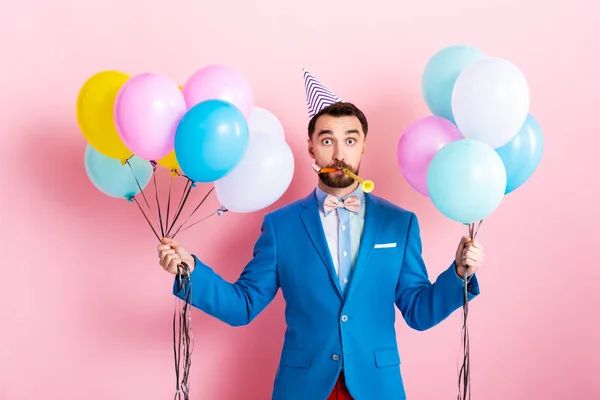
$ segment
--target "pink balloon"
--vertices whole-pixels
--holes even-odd
[[[246,78],[235,70],[225,66],[216,65],[212,65],[199,70],[192,75],[183,86],[182,90],[188,109],[203,101],[211,99],[219,99],[231,103],[239,109],[248,120],[253,108],[253,94],[250,86]]]
[[[116,98],[114,114],[115,122],[120,138],[129,150],[139,157],[146,160],[157,160],[168,155],[174,149],[174,139],[177,127],[181,119],[187,110],[184,98],[177,84],[168,78],[157,74],[145,73],[133,77],[124,84]]]
[[[397,153],[398,164],[403,175],[410,185],[421,194],[426,197],[429,197],[427,186],[427,173],[430,163],[437,151],[449,143],[462,139],[462,135],[458,129],[453,123],[446,119],[438,116],[427,116],[412,123],[405,131],[398,142]]]

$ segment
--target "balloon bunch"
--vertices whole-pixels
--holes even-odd
[[[85,151],[84,164],[88,177],[96,188],[107,195],[135,202],[158,240],[165,236],[170,238],[213,215],[220,215],[226,211],[244,213],[256,211],[269,206],[279,199],[290,185],[294,171],[294,161],[292,152],[286,141],[283,127],[278,118],[266,109],[255,106],[253,93],[246,79],[234,69],[225,66],[211,65],[198,70],[181,87],[167,77],[159,74],[147,73],[131,76],[119,71],[102,71],[90,77],[81,87],[77,100],[76,114],[80,130],[88,143]],[[178,205],[171,214],[171,183],[169,187],[166,214],[161,207],[156,175],[159,165],[170,172],[171,179],[184,179],[185,185]],[[192,190],[198,183],[213,183],[211,187],[187,218],[176,227]],[[191,216],[198,210],[214,190],[222,208],[196,222],[187,224]],[[144,191],[152,179],[154,184],[159,226],[155,229],[148,199]],[[177,395],[188,397],[187,370],[180,388],[178,379]],[[185,331],[180,333],[189,353],[189,340],[188,324],[180,323]],[[188,352],[184,368],[189,368],[189,356]],[[137,201],[140,193],[144,203]]]
[[[413,122],[404,132],[398,142],[397,153],[398,165],[407,182],[420,194],[431,199],[437,210],[452,220],[468,225],[470,238],[474,239],[482,220],[490,215],[500,204],[505,195],[520,187],[533,175],[541,160],[544,147],[544,137],[540,126],[530,113],[530,94],[528,84],[522,72],[512,63],[502,58],[488,56],[478,49],[468,46],[456,45],[441,49],[430,58],[422,76],[422,90],[425,102],[432,114]],[[458,399],[470,395],[469,378],[468,335],[465,323],[468,311],[467,288],[465,284],[464,303],[464,324],[463,328],[465,355],[459,383],[464,388]]]

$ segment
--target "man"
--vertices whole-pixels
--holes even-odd
[[[176,275],[179,263],[185,262],[190,267],[193,292],[192,305],[232,326],[248,325],[272,300],[281,287],[286,304],[285,316],[287,327],[272,396],[276,400],[320,400],[333,399],[386,400],[406,398],[402,377],[394,323],[396,305],[409,326],[417,330],[425,330],[437,325],[463,304],[464,275],[467,270],[469,299],[473,299],[479,292],[475,271],[481,267],[484,255],[481,245],[464,238],[460,241],[454,258],[433,284],[429,280],[423,260],[419,227],[416,215],[372,194],[363,193],[357,182],[339,171],[320,175],[317,188],[306,197],[266,215],[251,259],[236,282],[230,284],[175,241],[167,239],[158,248],[161,267]],[[343,102],[305,71],[305,82],[311,119],[308,126],[308,152],[318,166],[349,169],[357,174],[366,145],[368,125],[364,114],[352,104]],[[174,294],[181,297],[182,289],[175,278]]]

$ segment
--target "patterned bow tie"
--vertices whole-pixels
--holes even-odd
[[[339,201],[336,197],[332,195],[328,195],[324,202],[324,212],[328,213],[339,208],[344,208],[351,212],[355,213],[355,214],[359,212],[360,208],[360,200],[357,196],[353,196],[349,197],[342,202]]]

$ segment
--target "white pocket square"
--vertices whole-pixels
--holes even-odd
[[[393,248],[397,246],[397,243],[385,243],[381,244],[375,244],[374,248]]]

